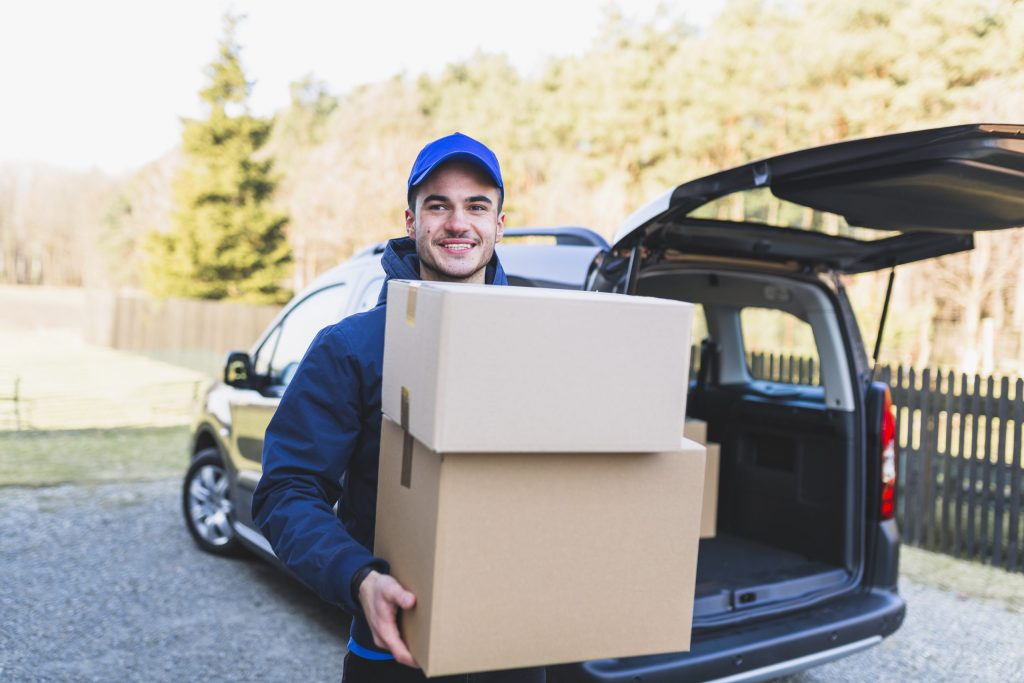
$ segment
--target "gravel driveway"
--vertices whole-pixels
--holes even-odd
[[[0,490],[0,681],[304,681],[339,681],[348,626],[345,615],[324,605],[298,583],[257,559],[221,559],[199,552],[185,529],[180,511],[178,480],[152,483]]]
[[[223,560],[197,551],[181,522],[177,480],[148,483],[0,490],[0,681],[303,681],[339,681],[348,618],[322,604],[303,588],[265,563],[252,559]],[[909,603],[907,622],[895,635],[872,650],[785,680],[794,682],[895,680],[922,681],[1024,681],[1024,611],[1019,603],[979,598],[904,578],[901,588]],[[1018,586],[1024,595],[1024,577],[996,572],[995,580]],[[993,570],[954,562],[954,574]]]

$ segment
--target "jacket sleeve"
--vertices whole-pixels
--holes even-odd
[[[387,565],[354,539],[332,510],[341,493],[341,479],[359,442],[362,425],[359,365],[342,332],[334,326],[317,335],[289,385],[266,431],[262,460],[262,475],[253,497],[253,519],[283,563],[324,600],[341,606],[354,615],[363,612],[351,593],[351,580],[356,571],[371,563],[386,569]]]

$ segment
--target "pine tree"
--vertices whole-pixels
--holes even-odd
[[[182,143],[184,164],[174,182],[175,211],[169,233],[150,233],[146,248],[149,256],[144,281],[147,289],[159,296],[178,296],[209,299],[227,298],[254,303],[284,302],[290,294],[282,285],[290,271],[292,256],[285,229],[289,217],[273,209],[269,203],[277,182],[272,173],[273,157],[257,154],[269,136],[272,122],[250,115],[247,105],[250,87],[242,68],[236,30],[240,18],[229,14],[224,17],[224,31],[219,48],[219,57],[207,67],[208,84],[199,94],[207,114],[205,119],[185,120]]]

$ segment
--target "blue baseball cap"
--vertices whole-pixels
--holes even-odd
[[[428,144],[421,150],[414,163],[408,179],[408,196],[411,200],[414,187],[420,184],[440,165],[448,161],[461,160],[470,162],[480,167],[494,182],[503,196],[504,189],[498,160],[494,153],[482,143],[466,135],[457,132],[438,139]]]

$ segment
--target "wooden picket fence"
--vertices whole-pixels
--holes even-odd
[[[1021,514],[1024,501],[1021,442],[1024,416],[1024,380],[902,368],[882,368],[878,378],[889,383],[897,411],[897,430],[900,462],[897,512],[904,543],[982,562],[1014,571],[1024,571],[1024,519]]]
[[[208,301],[185,299],[155,299],[141,292],[124,291],[120,292],[99,291],[90,293],[88,302],[90,314],[85,326],[85,339],[94,345],[146,354],[151,357],[212,374],[220,371],[224,356],[229,350],[248,350],[282,308],[275,305],[254,305],[225,301]]]
[[[877,379],[889,384],[896,412],[899,462],[897,504],[897,518],[904,543],[1024,573],[1024,466],[1021,447],[1024,434],[1024,379],[986,377],[933,370],[883,366],[878,369]],[[750,354],[748,361],[753,375],[760,379],[811,385],[820,383],[819,370],[811,359],[769,354]]]

